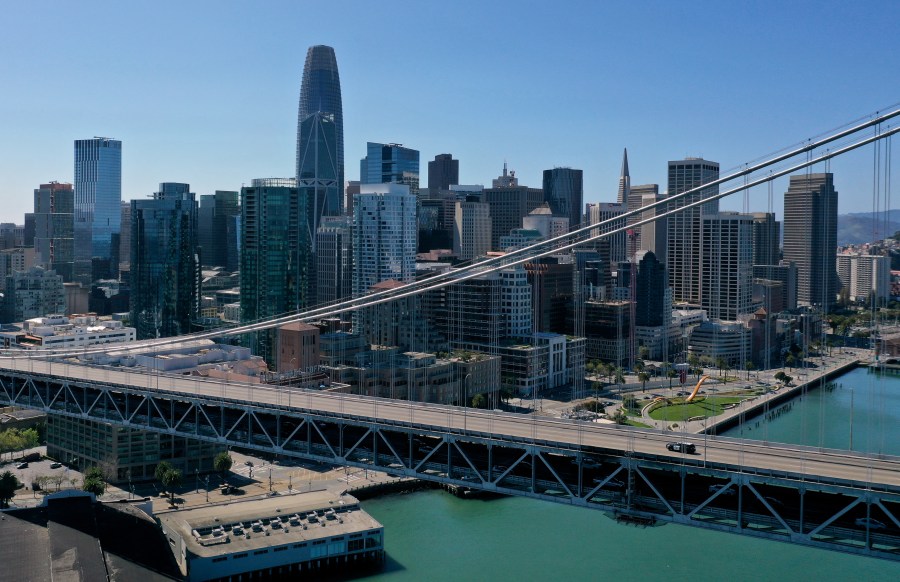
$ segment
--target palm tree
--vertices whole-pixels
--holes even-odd
[[[746,371],[747,371],[747,380],[749,380],[750,374],[751,371],[755,369],[755,364],[751,361],[747,361],[744,366]]]
[[[625,381],[624,371],[620,366],[616,366],[614,370],[615,378],[615,383],[620,385],[624,385]]]
[[[727,366],[727,362],[724,357],[716,357],[715,364],[719,371],[719,376],[723,375],[722,374],[722,370]]]
[[[180,470],[175,469],[171,469],[163,475],[162,482],[163,486],[170,492],[170,502],[173,506],[175,502],[174,494],[175,495],[174,489],[180,485],[182,481],[182,474]]]
[[[8,470],[0,474],[0,507],[6,507],[14,495],[19,486],[19,482],[16,476],[10,471]]]
[[[648,373],[644,371],[640,371],[637,376],[638,380],[642,383],[642,392],[645,392],[646,388],[646,383],[649,379],[650,378]]]
[[[221,474],[223,483],[226,481],[226,475],[233,465],[233,460],[227,451],[223,451],[215,456],[213,465],[215,470]]]
[[[688,363],[691,368],[696,372],[697,379],[699,380],[702,370],[700,370],[700,358],[696,354],[692,353],[688,355]]]

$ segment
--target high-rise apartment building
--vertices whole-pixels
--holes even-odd
[[[701,296],[701,262],[702,216],[717,214],[719,201],[715,200],[668,217],[667,256],[667,267],[674,302],[699,305]],[[668,162],[668,193],[670,197],[683,193],[718,179],[719,175],[719,163],[697,158],[688,158],[683,160]],[[712,186],[668,204],[666,211],[680,208],[718,193],[718,186]]]
[[[790,176],[789,187],[784,196],[784,260],[796,263],[798,275],[797,295],[799,304],[818,305],[827,310],[832,306],[836,298],[839,283],[836,271],[837,221],[838,193],[835,189],[832,173],[812,173]]]
[[[780,246],[781,226],[780,222],[775,220],[775,213],[753,213],[752,232],[752,265],[777,265],[780,259]]]
[[[87,284],[98,278],[115,278],[118,273],[121,209],[121,163],[122,141],[103,137],[75,141],[74,189],[74,276],[76,281]]]
[[[539,189],[520,186],[514,172],[509,172],[504,163],[503,174],[493,181],[492,188],[484,189],[482,196],[482,201],[490,206],[491,228],[491,250],[503,250],[500,242],[500,238],[509,234],[514,229],[522,228],[522,220],[533,210],[544,203],[543,191]]]
[[[306,278],[308,245],[305,239],[306,229],[301,227],[305,204],[293,178],[285,179],[253,179],[250,187],[241,189],[241,239],[240,288],[241,322],[250,322],[285,314],[300,309],[308,304]],[[274,366],[276,354],[276,330],[258,331],[249,342],[255,353]]]
[[[890,268],[891,258],[887,256],[881,256],[849,253],[836,255],[836,266],[841,286],[841,294],[846,296],[850,301],[868,301],[874,298],[880,305],[891,298],[891,277]]]
[[[132,201],[132,250],[130,274],[131,286],[131,317],[138,339],[169,337],[189,333],[200,314],[200,265],[197,226],[197,203],[188,183],[162,183],[152,199]]]
[[[582,224],[583,198],[583,170],[561,167],[543,171],[543,187],[544,199],[548,204],[554,216],[568,218],[570,228],[574,228]]]
[[[71,183],[49,182],[34,191],[34,223],[35,227],[34,246],[37,263],[46,269],[51,269],[64,278],[63,282],[72,282],[74,273],[74,191]]]
[[[428,189],[432,194],[441,190],[448,190],[451,185],[457,185],[459,182],[459,161],[452,158],[452,154],[437,154],[433,161],[428,162]]]
[[[353,259],[352,248],[352,218],[345,216],[339,217],[324,217],[316,234],[316,274],[317,285],[316,304],[320,305],[350,298],[352,293],[352,263]]]
[[[479,202],[475,200],[468,200],[455,202],[455,217],[453,235],[453,252],[461,260],[471,260],[484,255],[491,249],[491,226],[490,207],[487,203]]]
[[[731,212],[723,212],[713,215],[702,216],[701,263],[701,307],[706,310],[710,319],[736,321],[739,315],[750,313],[752,293],[751,234],[753,216]]]
[[[419,197],[419,151],[403,147],[402,144],[386,144],[367,142],[367,156],[360,161],[360,181],[362,185],[371,184],[393,183],[407,185],[412,196]]]
[[[198,238],[201,249],[201,259],[204,266],[217,266],[222,267],[235,272],[239,267],[239,257],[236,252],[239,247],[239,233],[236,229],[239,223],[240,210],[239,191],[223,191],[217,190],[213,195],[201,195],[198,216]]]
[[[385,184],[361,184],[361,192],[354,199],[353,240],[354,269],[352,290],[355,297],[367,293],[374,284],[391,279],[404,283],[414,282],[415,276],[416,235],[416,199],[407,185],[389,183]]]

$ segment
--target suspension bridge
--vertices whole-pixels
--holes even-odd
[[[77,351],[7,352],[0,359],[0,404],[38,409],[56,415],[181,436],[273,454],[366,468],[479,490],[531,497],[606,511],[617,518],[641,523],[671,522],[900,561],[900,457],[707,436],[691,436],[565,420],[297,388],[222,381],[76,363],[74,356],[110,350],[105,346]],[[723,178],[653,204],[660,209],[653,218],[641,218],[648,207],[497,257],[395,288],[269,320],[175,338],[135,342],[125,348],[155,349],[188,339],[212,339],[270,329],[294,321],[314,321],[406,298],[575,248],[625,230],[624,220],[635,214],[639,219],[632,228],[759,185],[891,137],[899,128],[888,123],[900,115],[900,108],[865,120],[747,166]],[[743,183],[715,194],[699,196],[710,188],[738,180]],[[678,453],[666,447],[673,439],[685,444]]]

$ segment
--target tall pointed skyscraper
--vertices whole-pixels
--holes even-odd
[[[300,249],[306,248],[309,261],[307,271],[310,288],[306,298],[316,297],[314,276],[316,232],[323,216],[338,216],[342,214],[344,178],[343,123],[340,82],[334,49],[328,46],[318,45],[308,49],[304,68],[299,103],[296,166],[297,184],[301,207],[305,209],[304,214],[306,228],[302,228]]]
[[[627,148],[624,148],[623,161],[620,175],[617,199],[617,203],[622,204],[628,201],[631,189],[630,177],[628,165]]]

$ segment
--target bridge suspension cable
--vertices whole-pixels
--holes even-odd
[[[717,194],[705,194],[708,189],[745,177],[803,154],[810,154],[821,147],[852,136],[871,127],[880,127],[883,123],[900,115],[900,107],[885,113],[877,113],[866,121],[809,142],[792,150],[744,167],[726,176],[597,223],[580,227],[567,233],[509,252],[502,256],[489,258],[455,270],[393,288],[334,303],[257,322],[168,338],[141,340],[122,346],[122,350],[161,347],[192,340],[221,338],[274,328],[289,323],[314,321],[416,295],[473,279],[561,252],[651,223],[748,189],[887,138],[900,131],[900,127],[889,127],[867,137],[832,150],[827,150],[816,157],[807,156],[805,161],[767,174]],[[105,345],[80,350],[60,349],[12,355],[6,354],[0,357],[32,358],[65,357],[110,351],[111,346]],[[626,219],[698,195],[702,198],[679,207],[625,226]]]

